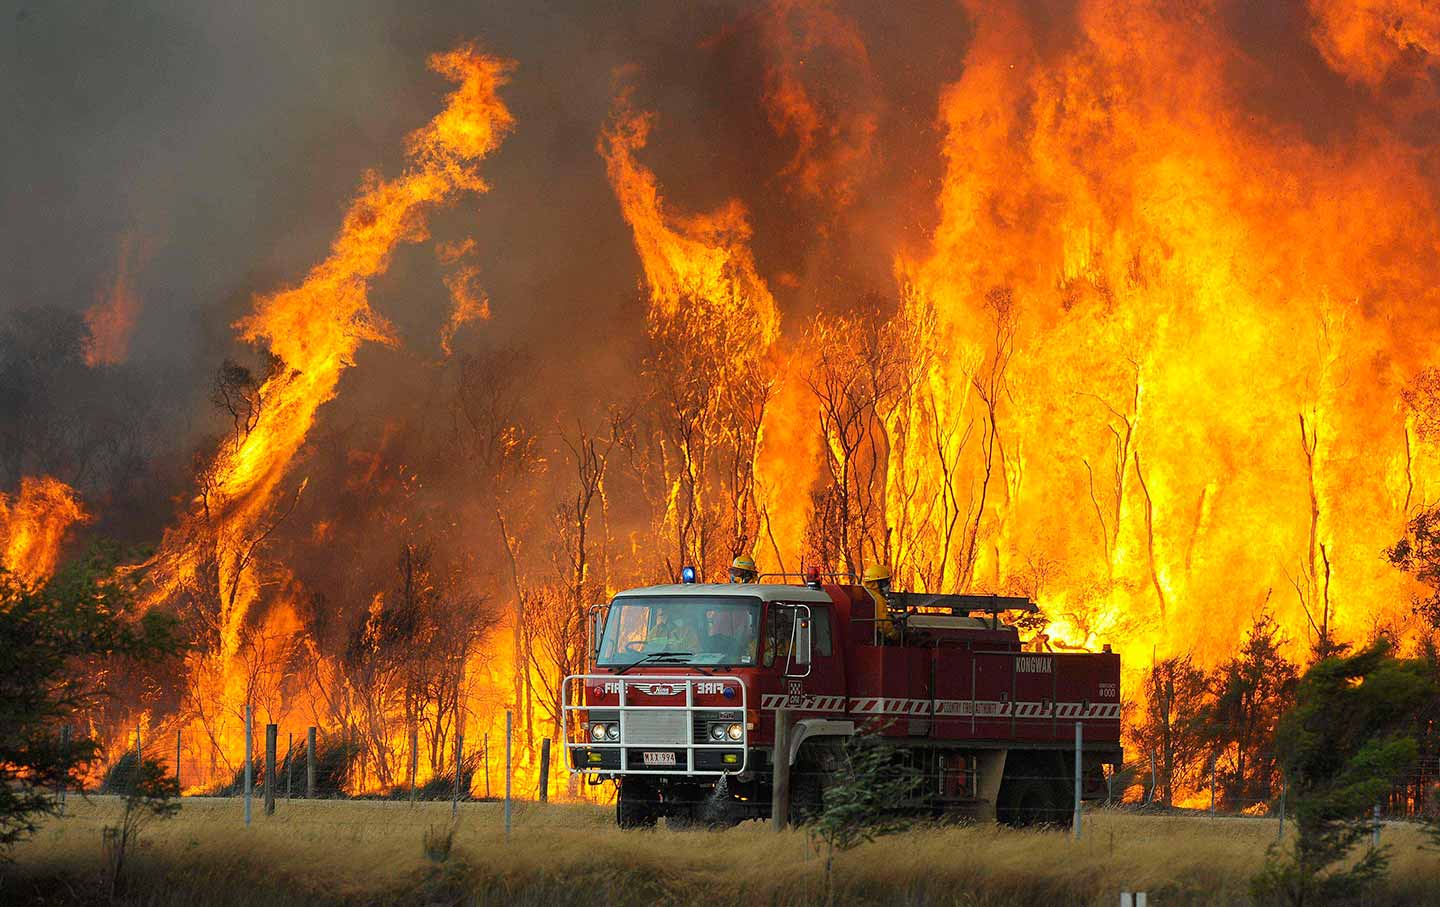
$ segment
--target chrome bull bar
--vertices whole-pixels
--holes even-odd
[[[710,776],[737,774],[746,770],[748,759],[748,693],[741,678],[731,675],[656,675],[576,674],[563,678],[561,703],[567,761],[572,774],[630,774]],[[707,738],[696,740],[696,718],[708,712],[738,712],[742,738],[715,742]],[[684,687],[684,705],[641,705],[631,702],[632,689],[643,693],[658,686]],[[731,705],[696,705],[696,685],[731,684],[738,690],[738,701]],[[591,711],[616,713],[619,727],[619,739],[600,741],[590,739]],[[658,766],[632,762],[632,751],[638,749],[684,752],[684,765]],[[697,751],[739,750],[738,762],[714,768],[696,768]],[[618,767],[580,764],[576,757],[579,751],[619,752]],[[587,690],[598,684],[609,693],[618,693],[618,704],[593,705],[585,701]]]

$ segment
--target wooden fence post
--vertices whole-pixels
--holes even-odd
[[[540,766],[539,799],[542,804],[548,802],[548,781],[550,754],[551,738],[547,737],[542,740]]]
[[[452,803],[452,817],[458,815],[458,803],[460,798],[463,755],[463,734],[457,731],[454,773],[454,793]]]
[[[60,736],[62,753],[68,758],[70,747],[71,729],[69,725],[66,725],[61,728]],[[64,808],[67,791],[67,787],[63,775],[57,782],[57,795],[60,805],[60,810],[62,814]]]
[[[512,729],[513,719],[512,712],[506,711],[506,753],[505,776],[504,825],[505,835],[508,839],[511,829],[512,810],[511,799],[512,747]]]
[[[410,752],[409,783],[410,801],[412,805],[416,802],[416,787],[418,771],[418,725],[412,725],[410,736]]]
[[[275,809],[275,798],[277,757],[278,725],[274,723],[266,723],[266,757],[265,780],[265,815],[273,816]]]
[[[1073,827],[1074,840],[1080,840],[1082,831],[1082,773],[1083,727],[1082,722],[1077,720],[1075,724],[1074,780]]]
[[[315,798],[316,776],[316,729],[313,725],[307,728],[307,775],[306,798],[311,799]]]
[[[774,749],[772,756],[772,818],[773,828],[777,831],[784,829],[788,823],[789,817],[791,770],[788,754],[790,731],[789,714],[788,709],[780,708],[775,713]]]
[[[248,702],[245,707],[244,772],[244,822],[247,827],[251,824],[253,781],[253,762],[252,707]]]

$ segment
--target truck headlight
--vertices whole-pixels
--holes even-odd
[[[735,741],[742,740],[744,729],[741,724],[735,723],[728,726],[726,733],[730,740]]]
[[[723,741],[726,736],[726,727],[722,724],[712,724],[710,727],[709,735],[712,740],[719,741]]]
[[[591,724],[590,729],[590,735],[592,740],[597,741],[603,740],[605,735],[605,724],[596,722]]]
[[[620,733],[618,723],[612,723],[607,726],[606,736],[608,740],[615,741],[619,739]]]

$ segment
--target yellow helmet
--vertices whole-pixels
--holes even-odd
[[[730,576],[731,582],[745,583],[755,581],[758,576],[758,568],[753,557],[746,555],[740,555],[733,560],[730,570]]]
[[[867,585],[875,584],[883,581],[887,581],[891,579],[891,572],[887,565],[873,565],[866,568],[863,578],[863,583]]]

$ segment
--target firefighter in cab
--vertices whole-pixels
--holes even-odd
[[[759,572],[755,560],[750,555],[740,555],[733,560],[729,573],[730,583],[749,584],[758,582]]]

